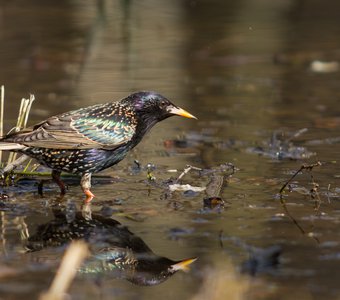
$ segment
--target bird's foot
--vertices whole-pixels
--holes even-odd
[[[61,172],[56,170],[52,170],[52,178],[57,185],[59,186],[60,190],[60,196],[62,196],[66,194],[66,189],[67,187],[61,179],[60,176]]]
[[[43,180],[40,180],[37,187],[38,189],[38,193],[42,198],[43,196],[43,187],[46,180],[42,179]]]
[[[96,196],[89,190],[91,189],[84,189],[84,192],[86,196],[85,203],[87,203],[91,202],[91,200]]]

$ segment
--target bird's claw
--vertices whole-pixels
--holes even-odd
[[[87,203],[91,202],[91,201],[95,196],[89,189],[85,189],[84,192],[86,196],[85,203]]]

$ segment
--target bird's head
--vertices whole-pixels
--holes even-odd
[[[197,258],[192,258],[186,259],[179,261],[173,261],[165,257],[160,257],[153,254],[149,255],[144,253],[144,254],[137,255],[137,260],[133,272],[129,272],[129,270],[125,273],[126,279],[135,284],[145,286],[150,286],[159,284],[165,281],[177,272],[180,271],[189,272],[191,264],[197,260]]]
[[[154,92],[142,91],[144,92],[137,92],[132,94],[123,100],[132,105],[138,117],[153,125],[154,124],[167,118],[176,115],[184,117],[198,119],[188,112],[181,108],[173,104],[171,101],[159,94]]]

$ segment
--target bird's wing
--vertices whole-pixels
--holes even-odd
[[[107,109],[102,115],[97,114],[103,110],[103,105],[97,105],[84,109],[78,110],[52,117],[32,127],[19,132],[8,135],[2,140],[5,142],[13,142],[30,147],[37,147],[59,149],[88,149],[93,148],[114,149],[130,140],[135,132],[136,124],[129,119],[126,115],[116,113],[115,108]]]

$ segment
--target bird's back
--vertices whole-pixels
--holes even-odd
[[[68,112],[48,118],[48,119],[22,131],[12,133],[4,137],[1,142],[9,142],[31,147],[54,149],[90,149],[94,148],[113,149],[129,141],[135,133],[136,125],[136,117],[131,107],[124,105],[120,102],[110,102],[112,103],[100,104]]]

